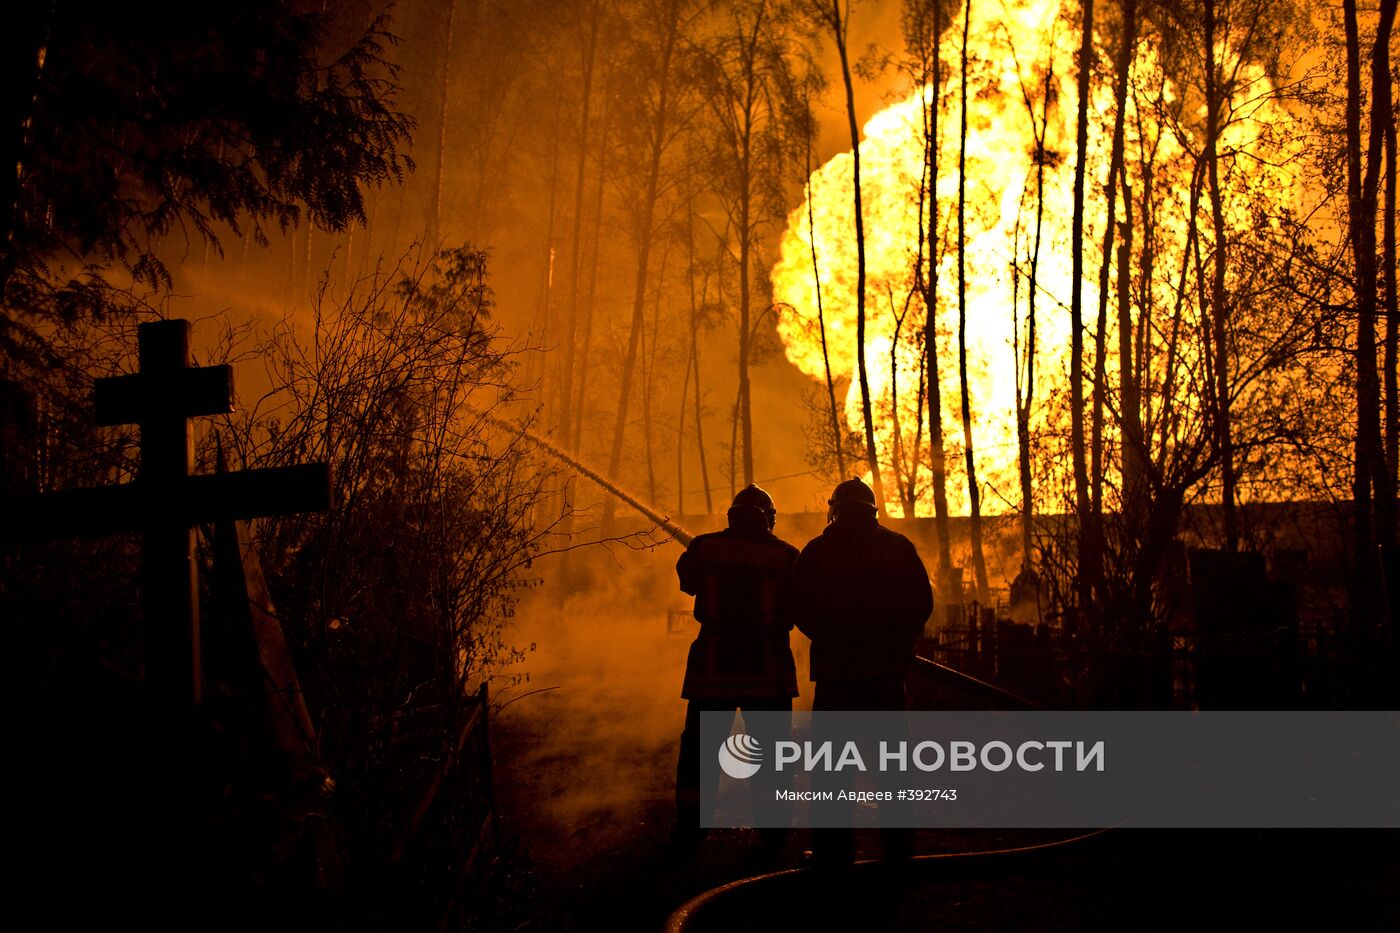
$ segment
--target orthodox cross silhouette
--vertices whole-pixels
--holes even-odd
[[[3,507],[9,517],[6,538],[49,539],[135,532],[141,534],[142,614],[145,631],[145,681],[158,702],[175,708],[199,705],[202,693],[199,604],[193,527],[220,521],[328,510],[332,501],[327,463],[192,476],[193,443],[189,418],[233,412],[232,366],[191,367],[189,345],[190,321],[178,319],[139,324],[139,373],[96,380],[94,391],[96,419],[99,425],[138,424],[140,433],[138,475],[134,482],[104,487],[75,489],[10,499]]]

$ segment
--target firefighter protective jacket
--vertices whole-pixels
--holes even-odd
[[[725,531],[697,536],[676,563],[681,590],[695,596],[694,616],[700,623],[700,633],[690,647],[681,697],[692,700],[732,700],[793,697],[798,694],[794,661],[789,644],[790,618],[786,605],[791,570],[799,551],[774,535],[761,523],[732,524]]]
[[[933,610],[932,592],[927,573],[913,543],[901,534],[883,527],[871,516],[842,516],[805,546],[793,571],[791,609],[796,626],[812,640],[810,667],[812,681],[896,679],[902,681],[913,658],[915,642]]]

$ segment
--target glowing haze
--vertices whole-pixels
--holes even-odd
[[[1036,217],[1035,127],[1041,119],[1047,68],[1052,89],[1045,119],[1044,211],[1038,269],[1033,437],[1052,438],[1064,406],[1056,401],[1068,374],[1072,196],[1075,159],[1077,4],[1011,2],[974,9],[969,54],[966,208],[967,343],[975,458],[985,512],[1018,510],[1013,335],[1019,327],[1022,355]],[[891,484],[897,439],[890,401],[897,395],[897,418],[906,466],[915,433],[924,439],[917,460],[918,514],[932,513],[925,411],[918,411],[924,307],[912,284],[919,240],[924,104],[933,91],[923,87],[875,115],[865,126],[861,151],[867,258],[867,358],[880,458],[892,514],[902,512]],[[1149,308],[1179,309],[1192,333],[1199,316],[1193,269],[1179,289],[1194,152],[1199,154],[1205,104],[1164,75],[1145,40],[1133,64],[1127,114],[1125,158],[1134,211],[1141,210],[1144,160],[1153,165],[1148,199],[1156,221],[1153,271],[1146,290],[1141,282],[1140,242],[1133,246],[1133,319],[1137,328],[1146,294]],[[937,187],[939,248],[937,328],[950,506],[955,514],[967,511],[958,379],[956,222],[961,20],[945,30]],[[850,152],[839,154],[813,173],[809,186],[832,376],[845,387],[844,413],[851,431],[862,434],[860,394],[856,376],[856,246],[854,235]],[[1291,203],[1292,177],[1286,167],[1297,144],[1278,128],[1291,122],[1262,73],[1244,64],[1232,123],[1221,139],[1221,149],[1269,158],[1222,162],[1226,225],[1235,236],[1255,226],[1260,193],[1276,205]],[[805,374],[824,385],[807,202],[791,213],[772,278],[786,356]],[[1112,57],[1099,35],[1100,72],[1091,85],[1083,295],[1086,347],[1093,345],[1113,118]],[[1145,392],[1168,391],[1149,327]],[[1067,465],[1051,456],[1036,479],[1041,488],[1058,487]],[[1108,347],[1116,347],[1116,296],[1110,296]],[[1116,386],[1116,352],[1108,352],[1108,381]],[[897,315],[907,307],[892,361]],[[1209,216],[1198,216],[1202,236],[1209,236]],[[1176,120],[1158,119],[1164,109],[1182,112]],[[1120,186],[1118,219],[1125,217]],[[1204,198],[1197,214],[1209,215]]]

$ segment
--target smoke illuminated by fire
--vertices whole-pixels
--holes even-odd
[[[1040,121],[1049,68],[1050,102],[1045,118],[1044,210],[1038,273],[1033,435],[1044,439],[1065,431],[1058,395],[1067,384],[1072,264],[1070,238],[1075,155],[1077,4],[1009,0],[983,15],[974,6],[968,98],[966,245],[968,362],[975,454],[985,512],[1018,510],[1013,335],[1018,327],[1023,355],[1037,194],[1033,120]],[[861,151],[867,258],[867,360],[886,495],[894,515],[902,511],[892,490],[896,441],[890,401],[896,393],[905,464],[916,431],[925,445],[917,459],[918,513],[932,513],[925,412],[917,411],[925,310],[914,286],[922,166],[924,87],[876,114],[865,126]],[[1205,112],[1199,93],[1164,75],[1149,42],[1140,42],[1131,73],[1125,157],[1134,213],[1143,210],[1144,181],[1156,225],[1151,282],[1142,284],[1141,236],[1132,248],[1132,320],[1147,336],[1145,391],[1166,392],[1159,320],[1179,306],[1183,331],[1195,334],[1201,312],[1193,263],[1180,288],[1193,169]],[[958,374],[956,221],[961,21],[944,31],[942,102],[937,181],[939,250],[937,327],[950,505],[955,514],[967,511]],[[810,192],[830,363],[850,430],[862,435],[861,404],[856,374],[856,266],[850,153],[841,153],[812,173]],[[1232,123],[1221,138],[1221,150],[1265,158],[1221,161],[1229,235],[1257,235],[1259,198],[1276,208],[1292,203],[1292,177],[1286,169],[1298,144],[1278,129],[1291,121],[1262,72],[1243,62]],[[807,203],[792,211],[772,277],[787,359],[824,387],[825,374],[817,318]],[[1093,346],[1113,119],[1112,52],[1099,35],[1099,71],[1091,85],[1083,295],[1086,347]],[[1107,379],[1117,385],[1115,274],[1110,280]],[[1211,237],[1208,203],[1203,194],[1197,213],[1202,237]],[[1200,347],[1183,345],[1178,361],[1190,370]],[[1191,387],[1178,380],[1173,395],[1188,405]],[[894,348],[897,314],[908,309]],[[1117,217],[1125,219],[1121,185]],[[1144,303],[1150,316],[1141,328]]]

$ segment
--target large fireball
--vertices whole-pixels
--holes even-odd
[[[975,65],[970,67],[966,170],[967,359],[975,460],[985,512],[1018,510],[1014,335],[1019,327],[1023,353],[1037,197],[1034,133],[1024,83],[1039,121],[1047,68],[1052,91],[1046,119],[1043,213],[1036,293],[1037,336],[1032,434],[1066,433],[1057,396],[1067,383],[1072,264],[1070,243],[1077,101],[1074,66],[1077,36],[1056,3],[1006,3],[994,19],[974,21]],[[921,338],[927,313],[912,284],[919,239],[919,186],[924,155],[922,106],[933,90],[921,87],[868,120],[861,147],[867,261],[866,358],[888,504],[895,515],[902,510],[892,489],[897,419],[906,453],[925,413],[917,410]],[[854,235],[851,154],[842,152],[812,174],[808,191],[816,231],[809,225],[807,201],[792,212],[771,277],[787,359],[819,384],[825,381],[812,254],[814,235],[831,369],[850,430],[863,437],[860,392],[856,377],[856,244]],[[960,22],[944,33],[943,93],[937,186],[939,251],[937,337],[950,508],[964,514],[969,506],[963,464],[957,329],[957,227]],[[1179,182],[1155,193],[1159,232],[1167,241],[1155,244],[1157,269],[1146,294],[1171,307],[1185,236],[1190,172],[1178,132],[1189,134],[1185,124],[1164,130],[1148,108],[1147,94],[1156,88],[1174,103],[1176,92],[1144,43],[1133,65],[1125,141],[1130,189],[1140,192],[1139,153],[1153,148],[1156,166],[1179,167]],[[1114,104],[1110,82],[1096,80],[1089,124],[1083,299],[1086,347],[1092,347],[1098,308],[1098,282]],[[1290,178],[1273,178],[1254,161],[1247,176],[1237,158],[1226,167],[1227,222],[1234,233],[1252,224],[1251,198],[1288,198]],[[1291,144],[1265,137],[1270,122],[1287,123],[1287,115],[1256,88],[1240,106],[1254,109],[1221,139],[1232,151],[1280,154]],[[932,512],[925,425],[916,474],[919,514]],[[1105,340],[1114,348],[1116,310],[1111,310]],[[1116,380],[1116,352],[1107,353],[1107,379]],[[1063,478],[1065,467],[1055,464],[1040,479]],[[897,315],[908,308],[894,349]],[[1199,309],[1186,302],[1187,327]]]

